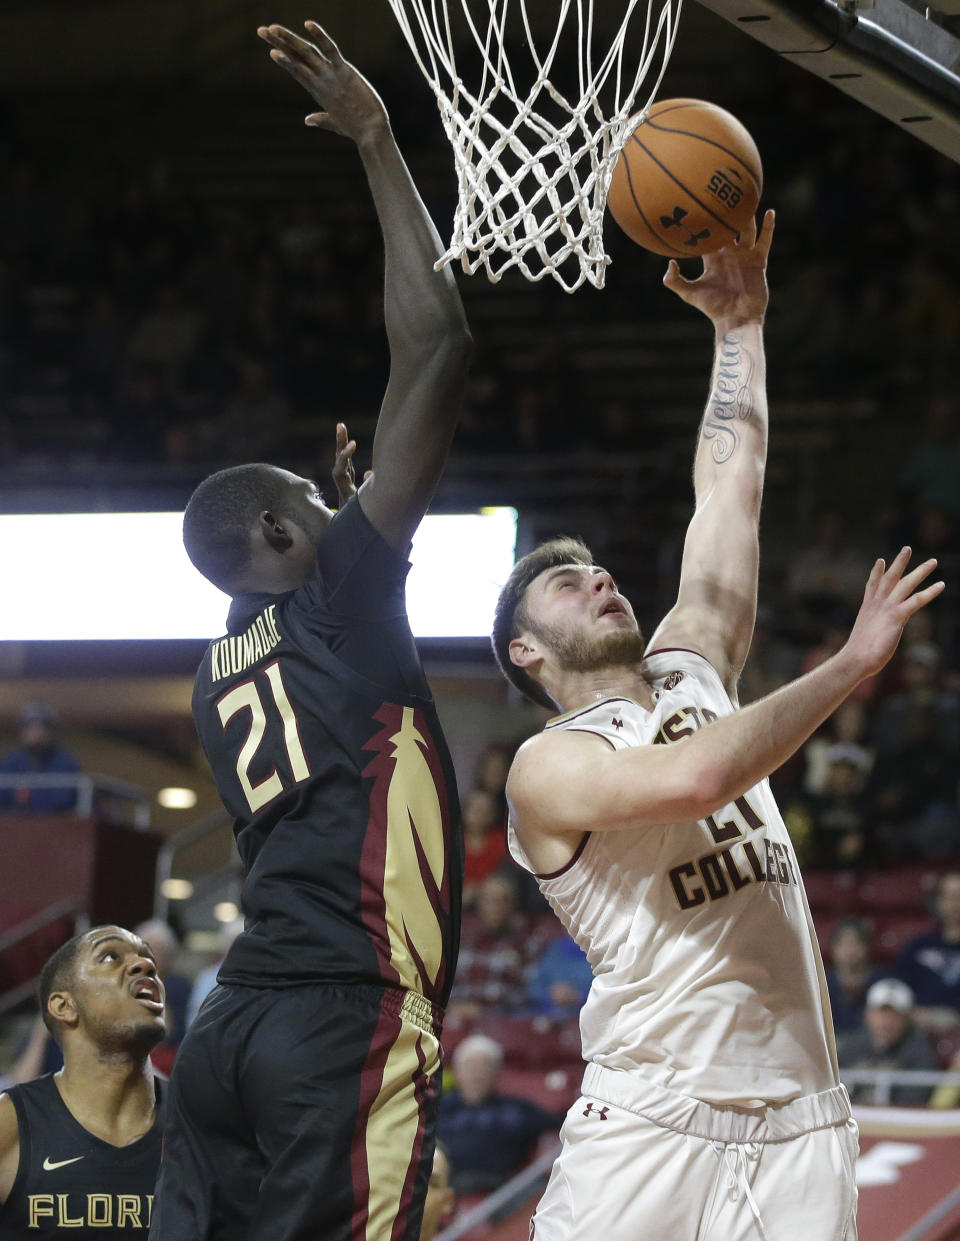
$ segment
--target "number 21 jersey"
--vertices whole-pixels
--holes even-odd
[[[448,995],[457,952],[463,855],[455,781],[449,756],[406,617],[404,591],[408,562],[380,537],[354,498],[336,515],[319,542],[317,574],[300,589],[281,596],[239,595],[231,605],[226,636],[211,643],[198,670],[193,702],[196,725],[223,802],[235,819],[235,836],[244,871],[243,904],[247,926],[230,951],[219,973],[221,982],[272,987],[310,981],[381,983],[413,990],[443,1006]]]

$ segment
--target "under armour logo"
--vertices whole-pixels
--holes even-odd
[[[711,235],[709,228],[704,229],[698,233],[694,233],[683,221],[689,212],[679,206],[675,206],[672,216],[661,215],[660,224],[665,229],[676,227],[688,234],[681,244],[694,249],[702,241],[708,239]]]
[[[612,719],[612,723],[615,728],[620,729],[623,727],[623,721],[615,717]]]
[[[609,1109],[609,1106],[603,1106],[596,1109],[591,1101],[587,1105],[582,1114],[585,1116],[589,1116],[592,1112],[598,1113],[601,1120],[606,1120]]]

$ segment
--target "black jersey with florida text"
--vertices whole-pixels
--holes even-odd
[[[80,1125],[63,1101],[52,1074],[7,1090],[17,1115],[20,1151],[17,1175],[7,1201],[0,1208],[0,1241],[53,1241],[58,1238],[76,1241],[118,1241],[122,1238],[146,1238],[149,1231],[162,1143],[162,1083],[156,1078],[157,1116],[151,1129],[140,1139],[124,1147],[111,1146]]]
[[[316,575],[298,590],[282,595],[239,595],[232,601],[226,636],[211,643],[198,670],[193,702],[196,725],[223,801],[235,820],[235,835],[244,870],[243,904],[247,927],[232,947],[218,976],[227,983],[274,987],[312,980],[362,981],[412,989],[443,1006],[449,992],[458,944],[463,847],[452,766],[406,616],[404,587],[409,562],[379,536],[354,498],[337,514],[319,542]]]

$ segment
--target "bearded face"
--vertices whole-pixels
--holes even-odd
[[[560,670],[567,672],[591,672],[609,668],[625,668],[634,669],[642,662],[646,643],[640,630],[624,630],[602,634],[579,631],[568,631],[553,625],[531,625],[531,631],[552,653]]]

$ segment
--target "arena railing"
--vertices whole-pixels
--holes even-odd
[[[145,830],[150,827],[151,797],[144,789],[116,778],[97,773],[49,773],[39,774],[18,773],[14,774],[0,774],[0,789],[56,789],[75,788],[77,793],[76,805],[66,812],[82,818],[93,817],[98,811],[104,799],[130,803],[132,807],[131,822],[136,829]],[[41,813],[25,806],[22,811],[14,805],[1,813],[15,814],[19,812],[24,814]]]

